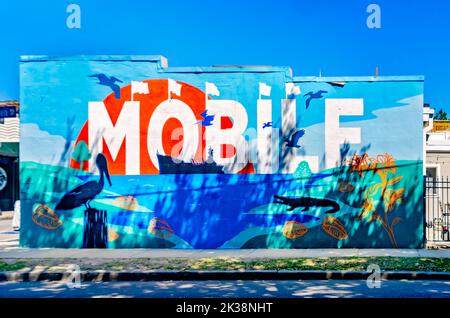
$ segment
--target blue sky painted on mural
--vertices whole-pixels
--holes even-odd
[[[222,64],[255,64],[291,66],[295,76],[318,75],[321,69],[324,76],[359,75],[373,75],[375,67],[379,66],[381,75],[425,75],[425,101],[450,111],[450,96],[446,91],[450,68],[450,21],[448,17],[450,2],[417,0],[337,1],[314,0],[242,1],[237,0],[217,1],[198,0],[146,1],[131,0],[126,2],[115,0],[82,0],[60,1],[43,0],[39,1],[3,1],[0,5],[0,34],[3,44],[0,53],[0,99],[17,99],[19,95],[18,70],[18,56],[24,54],[66,55],[81,54],[161,54],[168,57],[170,66],[188,66]],[[380,4],[382,12],[382,29],[375,30],[366,28],[366,7],[371,3]],[[81,6],[82,27],[78,30],[66,28],[66,6],[75,2]]]
[[[256,128],[258,88],[258,82],[264,82],[272,87],[271,97],[273,112],[273,127],[281,128],[281,100],[285,95],[285,70],[274,68],[272,72],[196,73],[176,72],[176,68],[172,68],[170,72],[157,72],[157,63],[132,61],[111,62],[98,61],[99,57],[88,61],[74,59],[26,62],[22,64],[22,82],[26,99],[23,105],[21,155],[23,161],[28,161],[67,166],[67,161],[61,160],[67,137],[67,122],[73,119],[72,143],[88,118],[88,101],[100,101],[110,94],[114,94],[110,88],[98,84],[96,79],[89,76],[94,73],[105,73],[121,79],[123,86],[129,85],[132,80],[140,80],[152,78],[172,78],[181,82],[190,83],[203,90],[205,81],[216,83],[221,92],[220,99],[232,99],[241,103],[247,111],[249,128]],[[297,128],[305,129],[306,133],[300,141],[302,148],[298,150],[298,154],[319,156],[320,170],[324,169],[325,143],[324,132],[325,108],[324,99],[314,100],[306,111],[304,94],[310,91],[327,90],[323,97],[338,98],[364,98],[364,114],[360,116],[341,116],[342,126],[353,127],[361,127],[361,144],[351,145],[349,154],[365,152],[361,148],[366,147],[369,154],[373,155],[389,152],[398,160],[420,160],[422,155],[421,146],[422,130],[420,125],[422,101],[422,83],[419,78],[414,81],[398,80],[381,81],[381,77],[378,82],[356,81],[346,83],[344,87],[335,87],[325,82],[296,82],[303,94],[297,97]],[[49,85],[39,85],[46,80]],[[394,140],[404,140],[400,144]],[[49,78],[46,74],[53,74]]]

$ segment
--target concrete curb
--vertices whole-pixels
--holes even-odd
[[[174,280],[178,281],[195,280],[366,280],[372,273],[361,271],[80,271],[80,280],[84,282],[134,281],[167,281]],[[9,281],[13,282],[58,281],[67,280],[74,277],[73,272],[0,272],[0,282]],[[381,273],[381,279],[388,280],[441,280],[450,281],[450,272],[431,272],[387,271]]]

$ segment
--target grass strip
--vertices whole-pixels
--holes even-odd
[[[75,264],[79,266],[81,270],[111,270],[116,271],[139,270],[143,271],[150,270],[259,270],[335,270],[365,271],[370,264],[375,264],[385,271],[417,271],[440,272],[450,272],[450,258],[426,258],[416,257],[412,258],[398,257],[339,257],[305,258],[259,259],[250,260],[230,257],[215,257],[194,259],[182,258],[170,258],[112,259],[8,259],[0,260],[0,271],[15,271],[21,269],[32,269],[38,267],[50,270],[62,270],[69,265]]]

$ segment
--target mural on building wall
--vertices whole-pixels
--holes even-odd
[[[420,77],[358,78],[296,78],[287,67],[221,67],[168,68],[161,56],[110,56],[90,57],[80,56],[63,58],[23,57],[21,64],[21,138],[20,151],[22,223],[21,244],[29,247],[143,248],[289,248],[336,247],[419,247],[422,243],[422,149],[421,110],[423,102],[423,82]]]
[[[0,166],[0,191],[3,190],[6,186],[8,181],[8,177],[6,171],[2,168]]]

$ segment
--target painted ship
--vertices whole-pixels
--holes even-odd
[[[207,161],[199,163],[193,162],[183,162],[185,161],[175,159],[170,156],[163,155],[157,154],[158,161],[159,165],[159,173],[162,174],[224,174],[223,166],[217,164],[213,159],[213,153],[211,148],[209,154]]]

